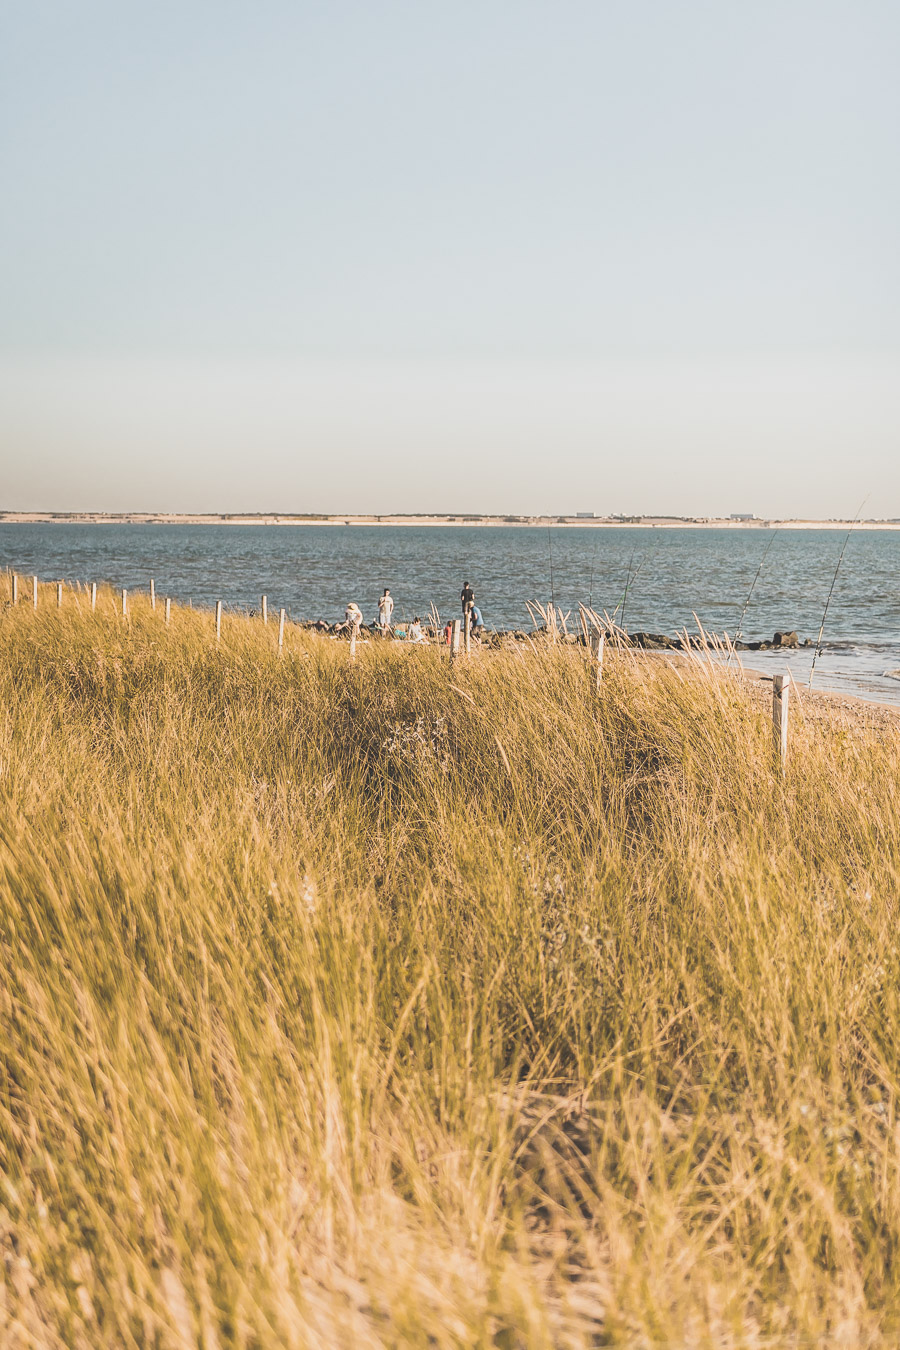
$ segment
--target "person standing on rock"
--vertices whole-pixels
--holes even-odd
[[[462,609],[463,621],[468,613],[469,614],[474,607],[475,603],[475,593],[469,582],[465,581],[460,595]]]
[[[392,597],[388,588],[385,588],[383,593],[378,602],[378,624],[383,633],[390,629],[394,607],[394,602]]]

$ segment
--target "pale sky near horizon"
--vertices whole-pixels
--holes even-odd
[[[0,435],[4,452],[0,509],[601,512],[851,516],[868,493],[865,516],[900,517],[900,162],[899,6],[884,0],[682,0],[581,0],[327,3],[91,0],[8,0],[0,10]]]

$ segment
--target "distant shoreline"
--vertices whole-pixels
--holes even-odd
[[[852,526],[859,531],[900,531],[900,520],[840,520],[696,518],[656,517],[543,516],[463,515],[372,515],[338,514],[333,515],[156,513],[129,512],[125,513],[79,512],[66,513],[0,511],[0,524],[129,524],[273,526],[363,526],[520,527],[597,528],[719,529],[740,530],[752,529],[845,530]]]

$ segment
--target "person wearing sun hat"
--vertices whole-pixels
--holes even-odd
[[[354,601],[348,603],[345,612],[345,623],[350,627],[352,636],[358,636],[363,619],[363,615],[361,609]]]

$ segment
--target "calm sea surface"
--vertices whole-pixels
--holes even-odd
[[[285,607],[290,617],[337,619],[351,598],[373,619],[380,590],[390,586],[400,619],[427,612],[432,602],[442,615],[456,615],[462,581],[471,580],[489,628],[530,627],[525,601],[547,602],[553,592],[557,605],[576,614],[579,600],[620,616],[626,577],[631,573],[624,618],[627,628],[669,633],[694,626],[694,612],[708,630],[733,634],[767,546],[772,541],[743,623],[746,639],[770,638],[777,628],[815,639],[845,534],[835,531],[691,530],[640,528],[547,528],[434,527],[0,524],[0,566],[47,580],[103,581],[130,589],[146,588],[152,575],[159,594],[207,606],[220,599],[234,609],[257,607],[264,592],[271,608]],[[900,704],[900,532],[855,532],[849,541],[828,613],[824,650],[816,669],[815,684]],[[802,682],[808,677],[810,653],[747,653],[745,662],[766,670],[791,668]]]

